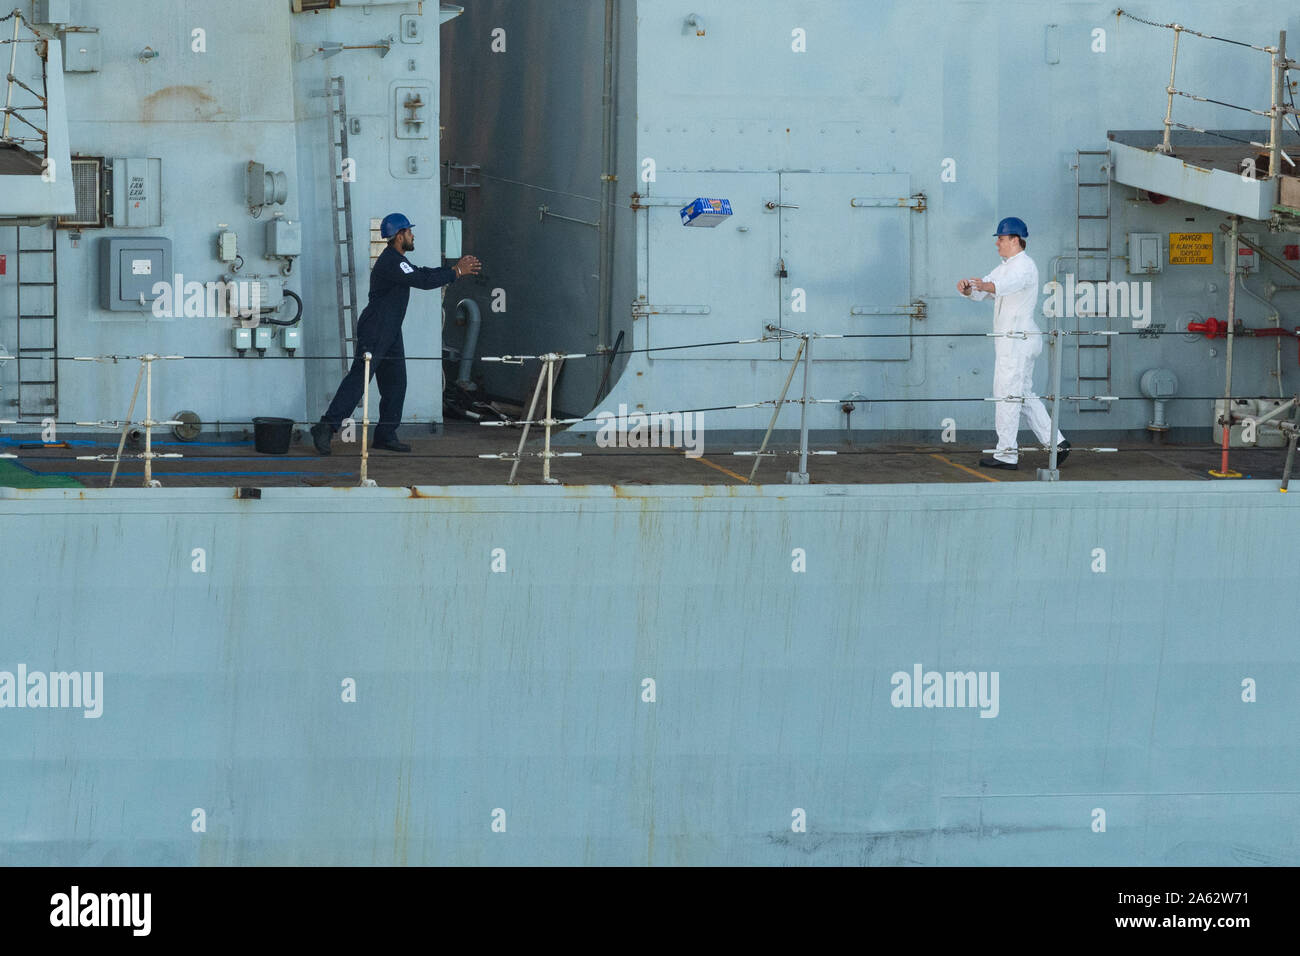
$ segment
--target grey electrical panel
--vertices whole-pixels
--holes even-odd
[[[1163,261],[1161,234],[1130,233],[1128,237],[1129,249],[1128,273],[1133,274],[1153,274],[1162,272]]]
[[[277,217],[266,223],[266,257],[296,257],[302,254],[302,228],[300,222]]]
[[[101,68],[101,50],[100,35],[98,29],[82,28],[65,32],[62,37],[64,66],[64,71],[70,73],[98,72]]]
[[[118,228],[155,227],[162,225],[161,210],[161,158],[114,158],[113,163],[113,225]]]
[[[156,283],[172,283],[172,240],[164,237],[141,237],[137,238],[107,238],[100,240],[100,270],[101,308],[112,311],[151,311],[157,294],[153,291]]]

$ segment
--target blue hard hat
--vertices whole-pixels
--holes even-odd
[[[1020,219],[1016,217],[1008,217],[1002,219],[998,224],[995,236],[1018,236],[1022,238],[1028,238],[1028,232],[1026,224]]]
[[[381,237],[385,239],[391,238],[404,229],[413,228],[413,224],[403,214],[397,213],[392,213],[383,218],[381,224]]]

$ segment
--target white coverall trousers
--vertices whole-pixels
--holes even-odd
[[[1035,328],[1027,333],[1027,337],[996,337],[995,342],[995,356],[993,396],[1000,399],[1004,397],[1023,397],[1024,401],[1000,401],[996,403],[995,425],[998,439],[995,459],[1007,463],[1018,463],[1018,435],[1022,411],[1038,441],[1050,447],[1051,419],[1043,403],[1034,393],[1032,381],[1035,361],[1043,349],[1043,335]],[[1064,439],[1059,428],[1056,434],[1056,445]]]

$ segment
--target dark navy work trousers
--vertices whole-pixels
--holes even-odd
[[[354,362],[339,387],[333,400],[321,420],[337,432],[344,418],[352,415],[362,397],[365,374],[365,352],[372,352],[371,371],[376,380],[380,394],[379,415],[374,434],[375,441],[394,439],[402,417],[407,380],[400,318],[392,319],[369,318],[358,324],[358,337]]]

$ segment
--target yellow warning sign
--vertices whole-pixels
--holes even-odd
[[[1169,238],[1169,265],[1214,264],[1213,252],[1214,248],[1213,233],[1170,233]]]

